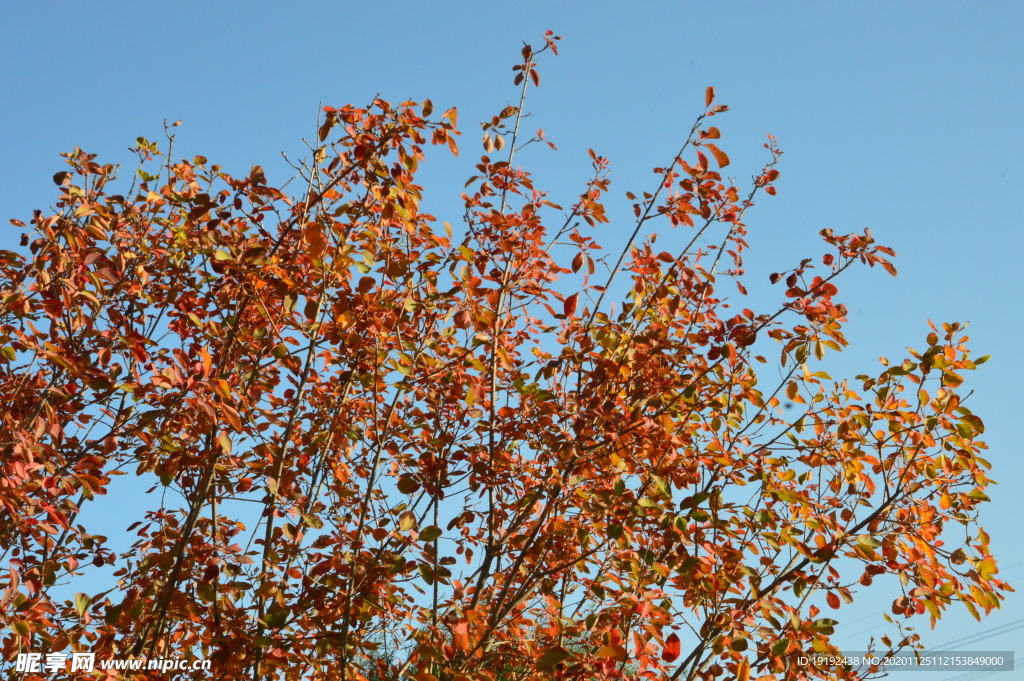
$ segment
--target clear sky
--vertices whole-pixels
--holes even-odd
[[[765,134],[775,135],[784,151],[778,197],[762,200],[747,219],[751,235],[748,287],[767,285],[767,275],[823,251],[815,235],[826,226],[843,233],[870,227],[878,241],[897,249],[898,279],[864,268],[841,281],[839,298],[850,307],[850,350],[828,368],[835,377],[878,372],[878,356],[901,357],[907,346],[923,346],[927,321],[970,321],[974,349],[994,357],[970,378],[972,410],[984,418],[997,487],[983,515],[1005,576],[1024,588],[1022,532],[1024,461],[1013,439],[1024,419],[1015,396],[1024,379],[1020,356],[1024,238],[1020,207],[1024,177],[1024,2],[701,3],[468,3],[315,2],[297,3],[18,3],[0,2],[0,217],[26,219],[56,198],[50,176],[63,166],[58,154],[79,145],[107,162],[133,162],[127,149],[138,135],[161,140],[163,119],[179,120],[176,156],[204,155],[240,175],[256,162],[283,179],[282,150],[298,157],[312,137],[318,105],[366,104],[375,94],[392,101],[430,97],[439,109],[459,106],[463,153],[458,160],[433,152],[424,173],[427,209],[454,224],[461,214],[458,196],[480,152],[478,122],[498,112],[513,95],[510,69],[524,40],[538,45],[545,29],[564,36],[559,57],[541,62],[542,86],[531,98],[529,126],[543,128],[560,152],[538,149],[522,161],[559,203],[570,204],[588,175],[587,147],[612,159],[612,224],[604,241],[613,242],[631,222],[623,192],[651,187],[651,168],[668,162],[703,103],[704,87],[714,85],[730,112],[716,119],[738,178],[748,177],[763,163]],[[979,624],[955,611],[924,637],[932,646],[981,632],[973,650],[1015,649],[1024,658],[1024,629],[989,631],[1024,619],[1024,596],[1010,594],[1003,609]],[[851,648],[872,633],[893,594],[870,591],[838,618],[847,621],[837,632]],[[0,228],[0,248],[14,249],[21,230]],[[1017,670],[993,678],[1024,680],[1023,659]],[[957,674],[932,674],[939,681]]]

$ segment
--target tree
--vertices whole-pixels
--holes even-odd
[[[520,99],[483,124],[485,152],[467,186],[460,230],[421,211],[416,174],[429,141],[458,153],[457,109],[434,116],[432,102],[326,107],[297,198],[269,185],[260,166],[237,178],[201,157],[177,162],[140,137],[140,168],[123,194],[112,193],[117,169],[78,149],[68,154],[53,214],[35,213],[27,252],[0,252],[0,455],[3,467],[0,542],[10,568],[0,606],[4,653],[90,651],[99,659],[174,655],[211,659],[217,679],[281,679],[770,678],[857,678],[861,673],[799,664],[805,651],[838,651],[829,639],[844,602],[881,575],[897,575],[903,590],[890,609],[900,632],[880,649],[915,645],[905,621],[927,612],[933,622],[956,600],[977,616],[998,606],[1005,588],[976,517],[988,484],[981,423],[957,391],[972,362],[960,324],[933,326],[923,350],[873,376],[835,382],[814,363],[846,345],[836,279],[857,262],[894,272],[890,250],[865,234],[821,233],[828,252],[772,276],[779,304],[763,313],[733,306],[742,293],[747,213],[760,193],[774,194],[780,152],[770,139],[767,164],[742,191],[715,170],[730,163],[710,118],[725,111],[708,88],[705,108],[648,193],[627,196],[637,218],[622,252],[602,260],[593,231],[609,222],[602,199],[609,187],[608,161],[592,151],[593,175],[569,209],[558,207],[517,164],[522,147],[545,139],[522,132],[526,94],[540,84],[537,56],[558,46],[550,31],[538,52],[526,45],[514,76]],[[128,482],[151,486],[151,508],[130,510],[135,544],[122,554],[77,521],[92,501]],[[117,568],[111,589],[67,597],[98,565]],[[682,231],[684,247],[659,253],[649,229],[657,221]],[[781,400],[802,405],[790,418]]]

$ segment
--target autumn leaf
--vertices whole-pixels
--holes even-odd
[[[471,644],[468,633],[468,620],[460,619],[450,624],[453,638],[453,644],[456,650],[463,651],[468,650]]]
[[[314,260],[319,260],[325,251],[327,243],[324,237],[322,228],[317,222],[308,222],[303,231],[303,239],[307,246],[310,258]]]
[[[675,661],[680,656],[681,642],[677,634],[673,632],[666,637],[661,656],[663,661],[670,662]]]
[[[730,164],[729,157],[715,145],[709,142],[705,142],[703,146],[709,150],[715,158],[717,163],[720,168],[724,168]]]
[[[554,668],[561,663],[573,656],[570,652],[558,646],[547,649],[540,654],[536,664],[537,668],[541,670],[548,670]]]
[[[579,294],[575,293],[565,299],[563,303],[563,312],[566,317],[572,317],[576,311]]]
[[[968,381],[988,356],[974,359],[960,323],[922,327],[925,350],[835,379],[819,363],[851,343],[838,280],[859,264],[892,271],[893,252],[870,233],[819,232],[823,245],[797,243],[777,257],[768,280],[744,277],[751,248],[766,241],[750,198],[779,177],[780,151],[769,137],[763,164],[740,181],[721,176],[729,160],[704,118],[725,110],[708,87],[705,103],[670,149],[686,151],[644,185],[610,195],[609,160],[593,151],[567,202],[544,186],[546,156],[519,152],[544,137],[542,129],[503,159],[480,158],[461,176],[426,182],[418,172],[459,138],[455,108],[434,120],[431,100],[325,106],[313,153],[317,171],[303,189],[271,185],[260,165],[236,177],[204,157],[159,159],[158,144],[139,137],[140,173],[118,180],[116,166],[76,147],[49,189],[59,207],[11,221],[25,234],[17,251],[0,251],[0,487],[4,488],[0,536],[18,543],[0,577],[4,650],[59,649],[73,631],[76,651],[142,657],[202,646],[224,681],[259,681],[296,676],[408,678],[427,681],[540,677],[576,681],[625,675],[750,678],[788,664],[799,651],[832,649],[837,621],[818,616],[857,598],[890,602],[899,618],[937,618],[960,603],[977,618],[1000,606],[1006,589],[980,519],[989,500],[983,417],[967,409]],[[490,156],[521,132],[520,108],[500,99],[487,105],[482,144]],[[554,56],[556,36],[548,32],[541,48],[514,55],[517,83],[539,84],[538,64]],[[124,535],[97,532],[95,500],[133,498],[117,508]],[[97,568],[118,576],[110,591],[61,596]],[[667,238],[659,225],[695,228],[693,235]],[[528,112],[532,87],[507,93]],[[635,217],[624,234],[610,220],[632,210]],[[682,656],[682,627],[693,633],[692,656]],[[433,194],[449,181],[456,206]],[[924,309],[903,301],[907,318]],[[924,302],[943,300],[940,286]]]

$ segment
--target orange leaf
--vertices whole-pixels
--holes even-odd
[[[303,238],[307,245],[310,257],[314,260],[320,259],[326,249],[327,243],[324,237],[322,229],[318,223],[310,222],[305,227],[303,234]]]
[[[468,620],[464,620],[455,622],[451,625],[453,636],[453,644],[456,649],[463,651],[468,650],[470,646],[470,642],[468,634]]]
[[[600,658],[611,659],[617,661],[624,661],[628,659],[628,655],[623,647],[618,645],[607,645],[598,650],[597,657]]]
[[[750,666],[747,658],[744,658],[738,663],[737,668],[736,677],[737,681],[748,681],[750,677]]]
[[[715,96],[715,90],[713,86],[708,86],[706,90],[705,101],[706,99],[706,107],[711,105],[714,100]]]
[[[712,154],[715,158],[720,168],[723,168],[729,165],[730,161],[727,155],[715,145],[706,141],[704,145]]]

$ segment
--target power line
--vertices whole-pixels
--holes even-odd
[[[987,638],[994,638],[1018,629],[1024,627],[1024,617],[996,627],[950,641],[942,645],[932,646],[930,647],[935,650],[954,650]]]

